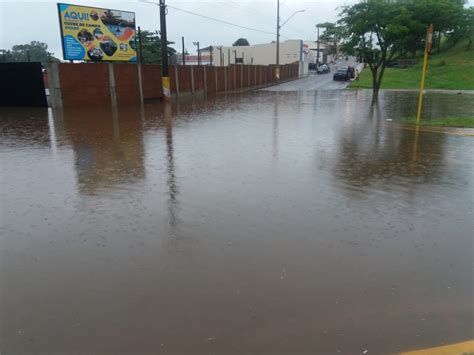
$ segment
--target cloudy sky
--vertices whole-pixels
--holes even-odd
[[[0,49],[10,49],[13,45],[27,43],[33,40],[46,42],[56,57],[62,58],[56,1],[44,0],[33,1],[15,0],[0,0]],[[181,50],[181,36],[185,36],[185,46],[189,52],[195,52],[193,41],[199,41],[202,47],[210,45],[229,45],[239,37],[245,37],[253,44],[270,42],[275,39],[275,35],[230,26],[170,8],[167,19],[169,40],[176,42],[176,49]],[[271,33],[275,33],[276,21],[276,0],[173,0],[167,0],[167,4],[174,7]],[[294,39],[314,40],[316,36],[315,23],[334,21],[337,17],[336,7],[346,4],[352,3],[356,0],[280,0],[282,22],[296,10],[306,10],[296,15],[283,27],[281,40]],[[154,4],[139,2],[143,0],[102,1],[94,0],[70,0],[65,3],[111,8],[136,12],[136,25],[148,30],[159,29],[159,8]],[[144,0],[157,3],[159,0]]]

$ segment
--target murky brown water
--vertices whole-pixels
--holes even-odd
[[[53,112],[47,110],[1,110],[1,200],[2,236],[0,240],[0,351],[5,354],[30,353],[244,353],[351,352],[388,353],[467,340],[473,335],[473,137],[425,132],[403,131],[384,119],[411,115],[416,107],[416,93],[383,93],[379,107],[370,107],[370,93],[363,91],[333,92],[253,92],[238,96],[183,103],[166,108],[157,103],[113,113],[105,110]],[[426,99],[430,116],[467,114],[472,110],[474,96],[431,95]]]

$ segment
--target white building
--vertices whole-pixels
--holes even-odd
[[[274,43],[251,45],[253,46],[235,46],[231,47],[223,46],[212,46],[212,50],[208,47],[200,50],[201,56],[212,56],[212,64],[216,66],[226,66],[230,64],[265,65],[276,64],[276,43]],[[308,72],[308,64],[314,62],[314,53],[309,50],[308,46],[302,40],[288,40],[280,43],[280,52],[279,59],[280,65],[296,63],[300,64],[300,75],[306,75]]]

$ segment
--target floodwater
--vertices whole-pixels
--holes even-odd
[[[416,92],[382,92],[378,106],[370,106],[370,91],[324,91],[318,92],[251,92],[240,95],[183,102],[166,107],[159,103],[113,111],[96,109],[54,112],[50,110],[2,109],[0,115],[1,161],[0,318],[0,350],[3,354],[64,353],[136,354],[147,353],[351,353],[391,353],[469,340],[473,334],[473,136],[402,129],[394,122],[400,117],[411,116],[416,108]],[[429,94],[426,99],[427,117],[466,115],[472,112],[474,96]]]

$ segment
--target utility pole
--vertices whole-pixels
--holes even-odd
[[[218,46],[220,47],[216,47],[218,48],[220,53],[219,60],[219,66],[221,66],[222,68],[223,64],[222,62],[223,60],[222,46]]]
[[[231,59],[230,48],[228,48],[228,65],[232,64],[231,63]]]
[[[319,23],[317,26],[316,24],[317,30],[317,55],[316,68],[320,67],[319,66],[319,62],[320,48],[320,28]]]
[[[242,52],[242,66],[244,63],[244,52]]]
[[[201,65],[201,60],[200,49],[200,45],[198,40],[197,42],[193,42],[194,45],[197,46],[198,60],[198,65]]]
[[[166,9],[165,0],[160,0],[159,4],[160,8],[160,26],[161,42],[162,76],[162,80],[163,96],[165,100],[169,100],[171,96],[170,87],[169,73],[168,60],[167,39],[166,16]]]
[[[276,73],[275,73],[277,81],[279,81],[280,75],[279,61],[280,51],[280,46],[279,42],[280,36],[280,0],[277,0],[277,32],[276,51]]]
[[[138,44],[140,64],[144,62],[143,57],[142,44],[141,29],[139,25],[138,28]]]
[[[6,61],[6,50],[4,49],[0,50],[2,51],[2,56],[4,64]]]
[[[30,62],[31,61],[30,58],[31,60],[30,56],[30,52],[31,51],[27,50],[27,61]]]
[[[234,64],[236,64],[237,54],[236,56],[237,51],[235,50],[233,50],[234,56]]]
[[[209,46],[210,52],[210,66],[214,65],[213,64],[213,49],[212,45]]]
[[[185,51],[184,36],[182,36],[182,64],[183,66],[187,65],[185,63]]]

